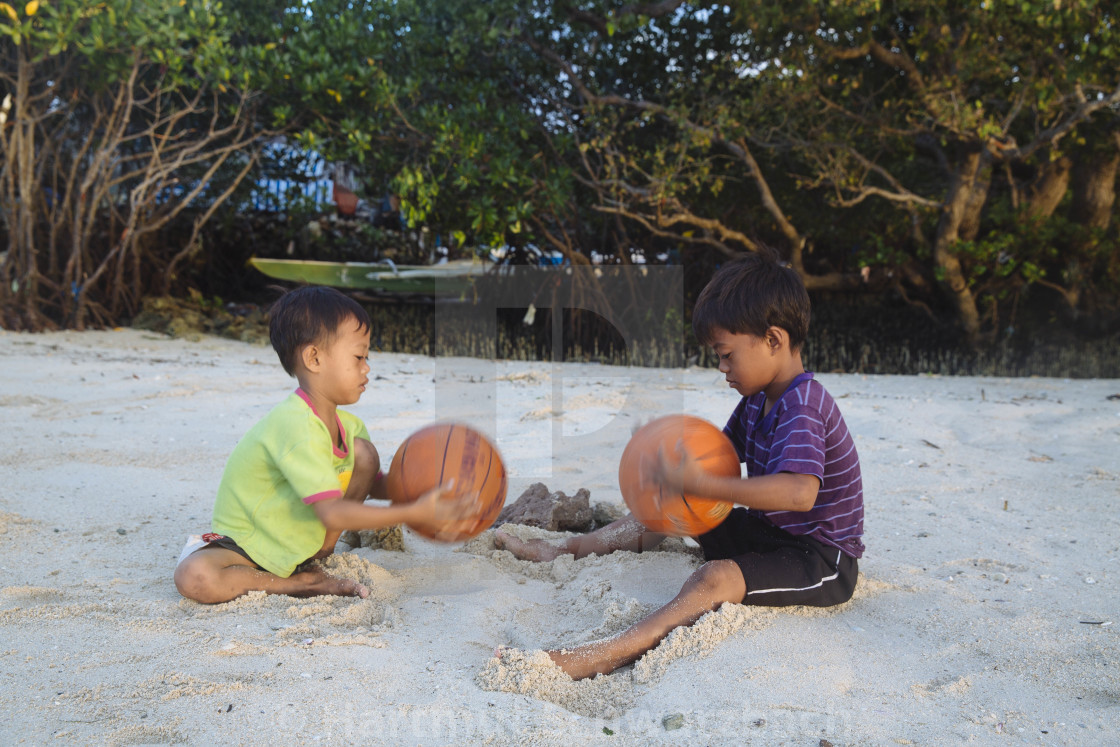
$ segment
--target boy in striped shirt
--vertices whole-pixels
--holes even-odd
[[[810,302],[800,276],[771,257],[754,253],[722,267],[700,294],[693,311],[693,327],[700,342],[713,347],[728,385],[742,396],[724,429],[747,468],[748,479],[710,475],[685,453],[662,454],[655,477],[672,490],[738,504],[718,527],[696,538],[707,561],[690,576],[674,599],[613,638],[549,652],[550,657],[575,680],[608,672],[636,660],[678,626],[689,625],[726,602],[768,606],[833,606],[851,599],[857,579],[857,559],[862,556],[863,501],[860,465],[854,443],[833,398],[803,365],[800,351],[808,330]],[[521,558],[546,561],[566,553],[581,556],[652,547],[664,537],[646,530],[634,517],[628,516],[586,536],[573,537],[558,546],[541,540],[524,541],[498,531],[496,544]]]

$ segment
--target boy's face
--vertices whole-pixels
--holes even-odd
[[[712,337],[712,348],[719,357],[719,371],[723,373],[729,386],[743,396],[750,396],[765,390],[778,377],[780,370],[780,359],[766,339],[750,334],[737,334],[717,327]]]
[[[367,386],[370,368],[368,364],[369,344],[369,330],[362,327],[356,319],[352,317],[342,324],[335,339],[321,351],[322,375],[320,385],[324,394],[338,405],[346,405],[356,403]]]

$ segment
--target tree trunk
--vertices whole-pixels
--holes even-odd
[[[1027,213],[1031,216],[1045,218],[1052,216],[1069,187],[1072,160],[1064,156],[1048,162],[1044,165],[1035,179],[1027,189]]]
[[[973,241],[979,236],[982,213],[990,190],[991,174],[991,164],[986,162],[978,172],[973,187],[969,192],[958,231],[960,241]]]
[[[40,194],[40,185],[36,180],[37,171],[35,167],[37,118],[30,109],[32,65],[25,47],[19,49],[18,76],[11,117],[13,132],[11,141],[13,148],[11,168],[15,170],[14,210],[9,213],[9,220],[14,220],[15,230],[11,235],[14,243],[10,248],[18,259],[14,264],[18,286],[14,299],[28,328],[34,330],[40,329],[40,277],[36,229],[37,202]]]
[[[980,320],[975,298],[968,286],[955,246],[960,237],[960,229],[970,204],[979,199],[973,192],[979,189],[987,190],[987,182],[977,178],[986,159],[978,148],[965,156],[953,178],[948,194],[942,206],[933,247],[933,259],[942,284],[949,294],[954,306],[958,322],[966,335],[968,342],[974,346],[980,343]]]
[[[1071,219],[1092,228],[1107,229],[1110,224],[1116,197],[1115,187],[1118,170],[1120,170],[1120,151],[1115,151],[1110,157],[1097,155],[1079,162],[1073,173],[1073,203],[1071,207]]]
[[[1120,165],[1120,149],[1110,154],[1087,152],[1072,169],[1072,184],[1073,198],[1070,210],[1070,219],[1090,229],[1106,230],[1109,226],[1116,197],[1115,186],[1118,169]],[[1084,251],[1093,239],[1086,235],[1081,246],[1075,247],[1066,265],[1064,273],[1066,281],[1063,295],[1074,317],[1079,317],[1086,284],[1086,273],[1082,261]],[[1120,145],[1120,134],[1113,137]]]

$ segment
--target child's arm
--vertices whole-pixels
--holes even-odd
[[[821,483],[817,476],[786,472],[759,476],[746,479],[713,475],[707,472],[684,449],[678,449],[679,462],[675,466],[666,454],[660,452],[657,478],[673,490],[712,499],[733,503],[764,511],[808,511],[814,506]]]
[[[449,494],[450,485],[430,490],[414,502],[385,506],[375,506],[339,498],[320,501],[312,504],[315,513],[328,531],[375,529],[392,526],[403,523],[431,526],[436,528],[468,518],[477,511],[478,494],[468,494],[450,499],[445,499]]]

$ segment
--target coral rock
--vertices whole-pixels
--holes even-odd
[[[595,527],[604,526],[624,517],[627,512],[625,508],[616,504],[604,502],[596,502],[592,508]]]
[[[379,529],[354,531],[350,530],[344,531],[340,537],[340,541],[348,545],[353,549],[360,547],[398,551],[404,551],[403,531],[399,525]]]
[[[533,526],[553,531],[570,531],[585,532],[591,530],[594,520],[594,516],[589,504],[589,490],[580,488],[573,497],[560,492],[552,492],[542,483],[534,483],[513,503],[506,506],[497,519],[496,524],[511,523]]]

